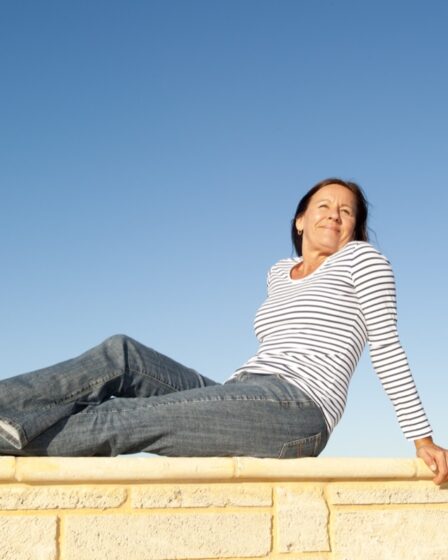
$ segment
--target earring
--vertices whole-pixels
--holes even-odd
[[[303,230],[299,229],[297,229],[297,232],[299,236],[302,236],[303,232]]]

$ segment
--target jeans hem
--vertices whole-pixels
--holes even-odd
[[[27,445],[28,441],[23,429],[21,426],[10,419],[0,415],[0,436],[17,449],[23,449]],[[8,431],[2,424],[9,426],[17,432],[17,435],[15,436]]]

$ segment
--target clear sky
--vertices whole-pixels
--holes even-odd
[[[448,7],[445,1],[273,0],[42,0],[0,1],[0,232],[1,236],[0,377],[7,377],[76,355],[110,335],[123,332],[222,382],[257,349],[252,319],[265,294],[266,271],[277,260],[292,254],[288,227],[298,200],[317,180],[334,175],[360,182],[371,203],[372,242],[391,259],[397,279],[400,335],[437,441],[448,447],[446,346],[448,342],[446,282],[447,192]],[[372,368],[366,351],[354,376],[346,412],[323,454],[334,456],[414,456],[413,445],[403,438],[390,404]]]

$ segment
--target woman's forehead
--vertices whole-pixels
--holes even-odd
[[[352,205],[356,205],[356,196],[351,190],[344,186],[337,184],[332,184],[324,186],[320,189],[311,197],[313,201],[328,199],[326,200],[334,200],[336,199],[341,202]]]

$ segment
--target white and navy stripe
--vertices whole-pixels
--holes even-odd
[[[255,319],[255,331],[260,343],[259,352],[234,372],[233,377],[244,371],[265,374],[278,374],[307,393],[322,408],[330,433],[339,421],[345,408],[349,383],[364,347],[368,341],[373,366],[394,407],[401,428],[406,438],[411,440],[431,435],[431,429],[419,398],[397,330],[396,298],[394,277],[389,261],[367,242],[353,241],[326,259],[318,269],[304,279],[294,280],[290,277],[291,268],[302,259],[283,259],[271,268],[268,275],[268,297],[257,312]]]

